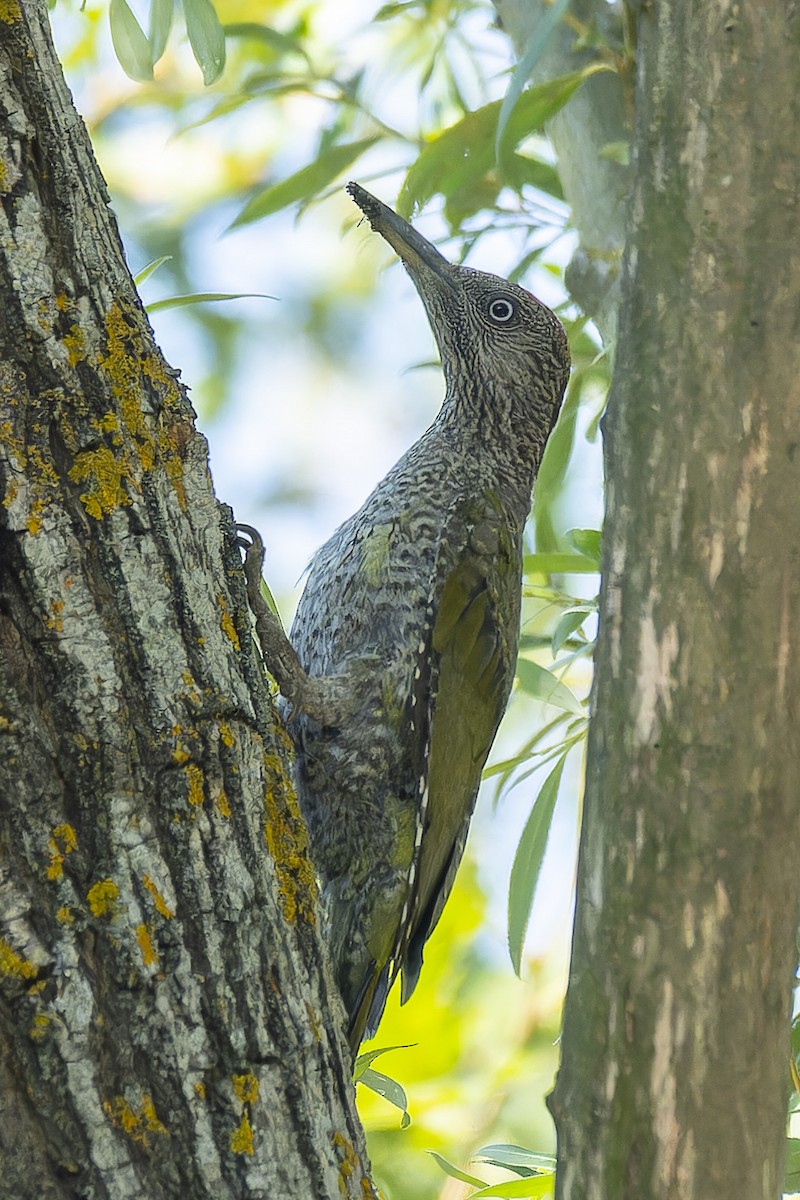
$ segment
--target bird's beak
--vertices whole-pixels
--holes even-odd
[[[424,300],[426,291],[424,280],[432,272],[438,280],[454,290],[457,286],[453,267],[438,251],[434,246],[394,211],[355,182],[349,182],[346,190],[367,218],[373,230],[379,233],[392,247],[403,262]]]

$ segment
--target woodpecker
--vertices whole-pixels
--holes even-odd
[[[351,1050],[376,1032],[392,984],[401,972],[401,1003],[409,999],[419,979],[425,943],[440,918],[462,856],[481,775],[513,684],[519,633],[523,531],[542,454],[560,408],[570,368],[567,336],[557,317],[533,295],[501,277],[450,263],[404,219],[356,183],[346,189],[371,225],[397,253],[417,289],[438,345],[446,388],[441,409],[430,427],[314,556],[287,645],[273,620],[264,655],[291,709],[288,728],[296,749],[296,786],[320,883],[324,922],[339,989],[345,1004]]]

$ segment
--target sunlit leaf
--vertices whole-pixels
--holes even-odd
[[[260,593],[270,610],[280,623],[282,629],[284,628],[278,607],[273,594],[266,581],[262,576],[259,589]]]
[[[188,38],[195,58],[202,71],[204,83],[208,86],[217,80],[225,66],[226,56],[224,31],[211,0],[183,0]]]
[[[356,1058],[353,1070],[353,1077],[354,1081],[358,1081],[370,1065],[378,1058],[387,1053],[401,1049],[411,1049],[416,1044],[412,1043],[401,1044],[382,1047],[361,1053]]]
[[[556,502],[563,489],[567,470],[573,451],[577,426],[577,415],[580,404],[580,389],[570,385],[555,427],[547,442],[536,480],[533,503],[533,518],[537,548],[541,551],[552,551],[556,549],[560,540],[555,527],[553,518]]]
[[[585,608],[571,610],[562,614],[554,630],[551,641],[551,648],[553,656],[557,655],[559,651],[572,635],[578,631],[585,621],[589,611]]]
[[[527,694],[540,701],[579,715],[584,715],[584,709],[571,690],[557,679],[550,671],[529,659],[519,657],[516,667],[516,674],[522,690]]]
[[[110,0],[109,17],[111,36],[115,52],[122,68],[131,79],[141,82],[153,79],[153,53],[148,39],[126,0]]]
[[[321,154],[311,163],[280,182],[270,186],[255,195],[245,206],[233,222],[231,228],[246,225],[314,195],[330,184],[358,158],[377,142],[378,137],[370,137],[356,142],[334,145]]]
[[[239,22],[237,23],[226,23],[223,27],[226,37],[236,37],[261,42],[280,55],[291,54],[298,54],[308,61],[308,55],[303,45],[298,39],[266,25],[255,22]]]
[[[401,1111],[401,1128],[407,1128],[411,1121],[407,1105],[407,1096],[401,1085],[394,1080],[380,1072],[375,1071],[372,1067],[367,1067],[360,1076],[358,1082],[375,1092]]]
[[[786,1145],[785,1176],[784,1191],[791,1193],[800,1192],[800,1139],[794,1138],[786,1138]]]
[[[501,141],[502,156],[507,155],[510,150],[532,134],[541,131],[547,123],[585,82],[594,75],[611,69],[607,64],[593,63],[586,66],[582,70],[548,80],[523,92],[518,99],[508,117]]]
[[[567,539],[580,554],[594,559],[599,569],[601,558],[601,531],[594,529],[576,529],[568,530]]]
[[[581,554],[555,551],[556,552],[536,552],[524,556],[523,563],[525,574],[537,575],[598,573],[598,563],[593,559]]]
[[[566,758],[564,753],[546,778],[537,797],[519,843],[512,868],[509,889],[508,934],[509,951],[516,975],[520,975],[522,951],[536,888],[543,860],[562,774]]]
[[[472,1194],[468,1200],[481,1200],[485,1197],[512,1198],[539,1200],[554,1194],[555,1173],[549,1172],[523,1180],[519,1179],[492,1185]]]
[[[405,10],[416,8],[418,0],[395,0],[382,6],[372,19],[376,22],[391,19],[399,13]]]
[[[174,5],[174,0],[150,0],[149,35],[153,63],[158,62],[164,52],[172,24]]]
[[[210,302],[222,302],[246,298],[260,298],[272,300],[278,300],[274,296],[258,293],[223,293],[210,292],[206,293],[196,293],[163,298],[146,305],[146,309],[150,313],[163,310]]]
[[[585,741],[588,724],[586,714],[578,718],[562,712],[558,718],[536,732],[519,750],[517,754],[506,759],[484,772],[484,779],[492,775],[497,775],[494,802],[495,808],[503,792],[508,789],[510,779],[514,776],[513,786],[523,782],[549,763],[554,762]],[[566,724],[563,735],[553,742],[550,736]]]
[[[478,186],[481,179],[497,165],[494,144],[502,102],[496,101],[467,114],[459,121],[428,142],[408,172],[398,199],[398,210],[407,217],[438,193],[448,198],[465,189]],[[513,150],[522,140],[538,130],[564,105],[593,70],[588,68],[534,87],[523,93],[508,118],[503,139],[506,173],[510,181],[518,185],[525,177],[526,161],[523,155],[513,155]]]
[[[134,277],[134,281],[138,288],[143,283],[161,266],[172,259],[173,255],[164,255],[151,261],[139,272]]]
[[[486,1186],[484,1181],[462,1170],[443,1156],[435,1151],[429,1150],[428,1152],[447,1175],[462,1182],[477,1188],[482,1188]]]
[[[522,1170],[531,1173],[553,1172],[556,1166],[556,1159],[551,1155],[543,1154],[515,1144],[493,1144],[482,1147],[474,1156],[475,1160],[511,1170]]]

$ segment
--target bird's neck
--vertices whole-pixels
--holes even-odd
[[[553,422],[557,406],[553,400],[541,399],[527,391],[472,384],[469,388],[448,386],[443,404],[435,423],[458,460],[468,460],[480,474],[495,474],[498,489],[523,516],[527,516],[533,485]]]

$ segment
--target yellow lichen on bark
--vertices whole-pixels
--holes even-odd
[[[106,352],[100,359],[99,364],[110,379],[113,393],[118,402],[122,424],[128,433],[139,442],[138,448],[142,457],[142,466],[146,469],[152,469],[154,458],[152,434],[148,427],[142,403],[144,390],[141,365],[138,351],[145,347],[136,345],[141,341],[141,331],[127,320],[119,303],[113,303],[105,316]]]
[[[184,734],[183,726],[177,723],[171,730],[172,735],[175,740],[175,747],[172,753],[173,761],[180,765],[182,765],[190,759],[191,753],[185,743],[179,740]]]
[[[85,338],[82,329],[77,324],[73,324],[68,331],[62,338],[62,343],[68,351],[68,363],[70,367],[74,367],[78,362],[84,359],[86,352]]]
[[[87,894],[87,900],[91,911],[94,916],[111,916],[116,910],[119,893],[119,889],[112,879],[105,879],[99,881],[92,886]]]
[[[244,1110],[239,1125],[230,1133],[230,1146],[232,1153],[254,1155],[254,1143],[253,1132],[248,1112]]]
[[[108,446],[80,452],[68,473],[71,480],[79,484],[88,482],[91,486],[79,496],[88,514],[98,520],[119,507],[131,504],[132,498],[123,485],[123,481],[129,478],[129,465],[124,456],[118,459]]]
[[[265,823],[265,839],[276,868],[280,898],[285,919],[291,922],[299,918],[313,925],[316,920],[316,884],[314,871],[308,853],[308,835],[293,786],[278,755],[266,755],[265,760],[269,780],[265,793],[265,804],[267,815]]]
[[[249,1104],[254,1104],[259,1101],[260,1091],[260,1085],[256,1076],[251,1073],[232,1076],[232,1083],[235,1095],[244,1103]]]
[[[151,935],[147,925],[142,923],[136,927],[135,936],[141,952],[144,965],[149,968],[158,965],[158,955],[153,945]]]
[[[346,1197],[350,1195],[349,1184],[350,1179],[361,1169],[359,1160],[351,1141],[338,1131],[333,1134],[332,1140],[339,1160],[339,1189],[342,1196]],[[362,1195],[366,1200],[374,1200],[375,1192],[367,1176],[362,1173],[360,1183]]]
[[[240,650],[240,643],[237,631],[230,612],[226,598],[221,594],[217,596],[217,601],[221,611],[220,626],[233,645],[236,650]]]
[[[42,522],[42,514],[57,491],[59,484],[58,474],[51,460],[43,455],[40,446],[31,444],[24,448],[21,462],[33,497],[27,521],[28,532],[34,535],[39,532]]]
[[[158,1118],[152,1098],[149,1094],[144,1093],[136,1110],[124,1097],[119,1095],[103,1101],[103,1109],[113,1124],[124,1131],[132,1140],[148,1148],[152,1143],[151,1134],[169,1137],[169,1132],[163,1122]]]
[[[191,422],[182,417],[177,423],[174,418],[180,399],[175,380],[170,377],[145,335],[137,312],[126,313],[120,303],[114,302],[105,315],[105,348],[96,358],[97,369],[106,377],[118,407],[118,412],[109,411],[93,422],[99,433],[108,437],[111,443],[78,452],[68,476],[75,482],[89,484],[79,497],[89,514],[98,519],[131,502],[135,493],[141,490],[142,476],[161,464],[178,494],[181,505],[185,508],[182,451],[194,430]],[[85,357],[85,338],[79,326],[73,325],[61,339],[67,350],[70,367]],[[150,418],[146,399],[156,388],[160,400],[158,424]],[[173,422],[168,428],[164,423],[167,412]]]
[[[32,1041],[37,1042],[43,1041],[48,1031],[52,1021],[52,1017],[47,1012],[37,1012],[34,1017],[28,1033]]]
[[[188,793],[187,798],[190,805],[196,807],[202,806],[204,799],[204,779],[202,769],[196,764],[190,763],[185,768],[188,786]]]
[[[253,1132],[250,1116],[252,1106],[259,1101],[260,1087],[257,1077],[251,1073],[232,1076],[231,1080],[233,1087],[234,1093],[244,1107],[239,1125],[230,1135],[230,1147],[233,1153],[253,1155],[254,1151],[254,1143]]]
[[[62,877],[65,858],[77,848],[77,836],[73,827],[66,823],[61,823],[53,828],[51,835],[47,843],[47,847],[50,859],[47,869],[47,879],[54,881]]]
[[[23,979],[33,979],[36,975],[36,967],[15,950],[6,939],[0,937],[0,975],[10,978]]]
[[[155,906],[158,913],[166,919],[173,919],[174,913],[169,907],[160,891],[152,878],[146,872],[142,877],[142,883],[152,897]]]
[[[18,0],[0,0],[0,21],[9,25],[15,23],[21,19],[21,8]]]

